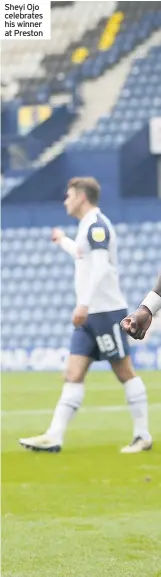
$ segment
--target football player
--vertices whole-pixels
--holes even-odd
[[[68,215],[78,218],[79,226],[75,242],[66,236],[63,230],[57,228],[53,230],[52,240],[75,259],[75,273],[76,307],[73,313],[73,322],[74,328],[71,340],[70,351],[62,393],[55,410],[53,418],[49,428],[45,434],[30,438],[20,439],[20,443],[25,447],[35,450],[57,452],[62,448],[65,432],[76,411],[80,409],[84,396],[84,380],[87,372],[92,362],[104,359],[108,360],[119,381],[123,384],[128,405],[133,421],[133,442],[120,450],[125,453],[135,453],[152,448],[152,441],[148,424],[148,404],[145,386],[140,376],[137,376],[130,357],[129,346],[126,333],[120,329],[120,321],[127,316],[127,305],[119,286],[117,263],[116,237],[114,229],[110,221],[100,210],[98,206],[100,193],[99,183],[90,177],[72,179],[68,184],[65,205]]]

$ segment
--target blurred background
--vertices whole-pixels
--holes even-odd
[[[75,238],[77,223],[66,216],[63,204],[66,181],[73,176],[92,175],[101,182],[102,191],[100,207],[114,224],[117,232],[120,279],[123,291],[127,298],[130,311],[135,309],[145,295],[152,287],[161,268],[161,2],[80,2],[51,2],[52,16],[52,37],[50,41],[2,41],[2,165],[1,169],[2,207],[2,366],[3,370],[58,369],[62,367],[67,354],[72,329],[71,315],[75,302],[72,259],[51,243],[51,228],[56,225],[65,228],[67,235]],[[131,342],[135,364],[139,367],[148,368],[161,368],[161,317],[158,312],[143,343]]]

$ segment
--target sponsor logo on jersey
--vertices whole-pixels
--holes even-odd
[[[92,229],[92,239],[97,242],[101,242],[105,240],[105,231],[103,227],[97,227],[96,229],[96,227]]]

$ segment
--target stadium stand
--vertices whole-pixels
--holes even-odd
[[[30,229],[20,228],[16,230],[9,228],[3,231],[2,238],[2,345],[4,349],[47,347],[57,348],[62,347],[68,347],[72,328],[71,323],[71,316],[75,301],[73,285],[73,263],[71,258],[54,245],[51,241],[51,230],[48,226],[41,229],[35,227]],[[148,290],[152,287],[158,274],[161,255],[161,223],[146,222],[140,225],[129,225],[125,223],[121,223],[116,226],[116,230],[118,237],[118,251],[120,267],[120,278],[123,291],[127,298],[130,309],[135,308]],[[151,335],[151,342],[161,346],[161,333],[155,322]],[[75,237],[76,227],[67,227],[66,232],[71,238]],[[150,236],[151,245],[147,252]]]
[[[68,5],[63,9],[55,7],[52,12],[52,36],[51,41],[40,41],[33,58],[33,42],[30,42],[30,47],[24,40],[20,56],[20,47],[14,48],[14,54],[12,42],[8,43],[8,47],[2,42],[3,63],[2,68],[3,80],[11,94],[13,85],[13,93],[22,98],[25,102],[46,101],[48,93],[53,94],[64,91],[71,91],[76,84],[90,78],[95,78],[101,75],[109,68],[113,66],[140,44],[144,42],[154,31],[161,28],[161,2],[95,2],[95,10],[90,2],[84,3],[83,14],[80,2],[76,2]]]
[[[93,148],[91,149],[115,148],[119,147],[132,137],[134,133],[140,131],[147,123],[150,118],[161,116],[161,46],[156,46],[151,48],[146,57],[134,60],[132,64],[131,69],[124,84],[117,102],[110,115],[100,117],[96,125],[92,130],[84,132],[77,140],[74,140],[74,144],[78,149]],[[72,146],[72,142],[69,144]]]
[[[115,66],[122,56],[125,56],[148,37],[154,30],[158,30],[161,26],[161,2],[129,2],[110,3],[96,2],[94,12],[90,2],[85,3],[83,17],[79,2],[65,4],[63,11],[58,5],[54,5],[52,21],[53,25],[51,42],[40,41],[33,57],[33,41],[27,45],[24,40],[20,60],[19,55],[20,46],[14,43],[14,51],[11,59],[12,42],[8,43],[2,43],[2,70],[3,84],[7,83],[9,90],[13,81],[19,81],[21,91],[16,93],[16,97],[11,106],[20,108],[25,103],[32,104],[30,111],[31,117],[37,115],[40,123],[26,135],[4,133],[2,121],[2,171],[3,175],[2,190],[2,196],[6,197],[14,187],[24,182],[30,173],[44,165],[57,155],[57,141],[67,144],[77,150],[103,150],[121,147],[147,124],[149,118],[161,114],[161,97],[160,70],[161,50],[160,46],[153,47],[145,58],[134,61],[116,104],[109,115],[100,117],[96,125],[89,131],[83,132],[72,142],[70,135],[72,124],[76,119],[81,98],[77,90],[77,82],[89,78],[96,78],[111,66]],[[61,76],[61,88],[72,90],[73,96],[73,104],[61,106],[58,124],[62,126],[56,127],[56,111],[50,104],[50,94],[58,91],[51,84]],[[35,109],[36,103],[45,108],[46,113],[49,106],[48,117],[43,123],[40,114],[40,118]],[[30,112],[22,108],[23,122]],[[69,77],[74,74],[74,80],[70,85]],[[76,44],[73,35],[78,31]],[[31,74],[34,66],[34,78]],[[25,72],[24,86],[23,81],[24,68]],[[42,68],[45,72],[42,79]],[[69,70],[63,70],[66,65]],[[63,138],[68,134],[68,139]]]
[[[67,135],[68,135],[67,141],[64,140],[64,148],[67,144],[67,150],[71,150],[71,154],[77,151],[102,151],[120,149],[128,142],[133,148],[133,136],[141,133],[148,125],[150,118],[161,116],[161,46],[155,46],[148,51],[147,57],[134,60],[129,73],[123,86],[118,99],[110,114],[100,117],[93,129],[82,133],[78,137],[74,138],[70,137],[71,126],[78,116],[78,111],[70,110],[66,104],[56,108],[48,119],[34,128],[29,134],[11,139],[10,135],[2,135],[2,170],[4,174],[2,185],[2,194],[3,198],[7,196],[14,187],[22,183],[28,176],[33,171],[44,165],[52,159],[57,152],[56,143]]]

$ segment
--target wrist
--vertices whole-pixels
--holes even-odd
[[[146,312],[150,313],[151,317],[152,316],[152,312],[151,311],[146,305],[142,304],[140,304],[139,307],[138,311],[139,310],[140,312],[140,308],[141,309]]]
[[[142,302],[140,306],[144,306],[151,312],[152,316],[156,314],[161,307],[161,298],[158,294],[151,290]]]

